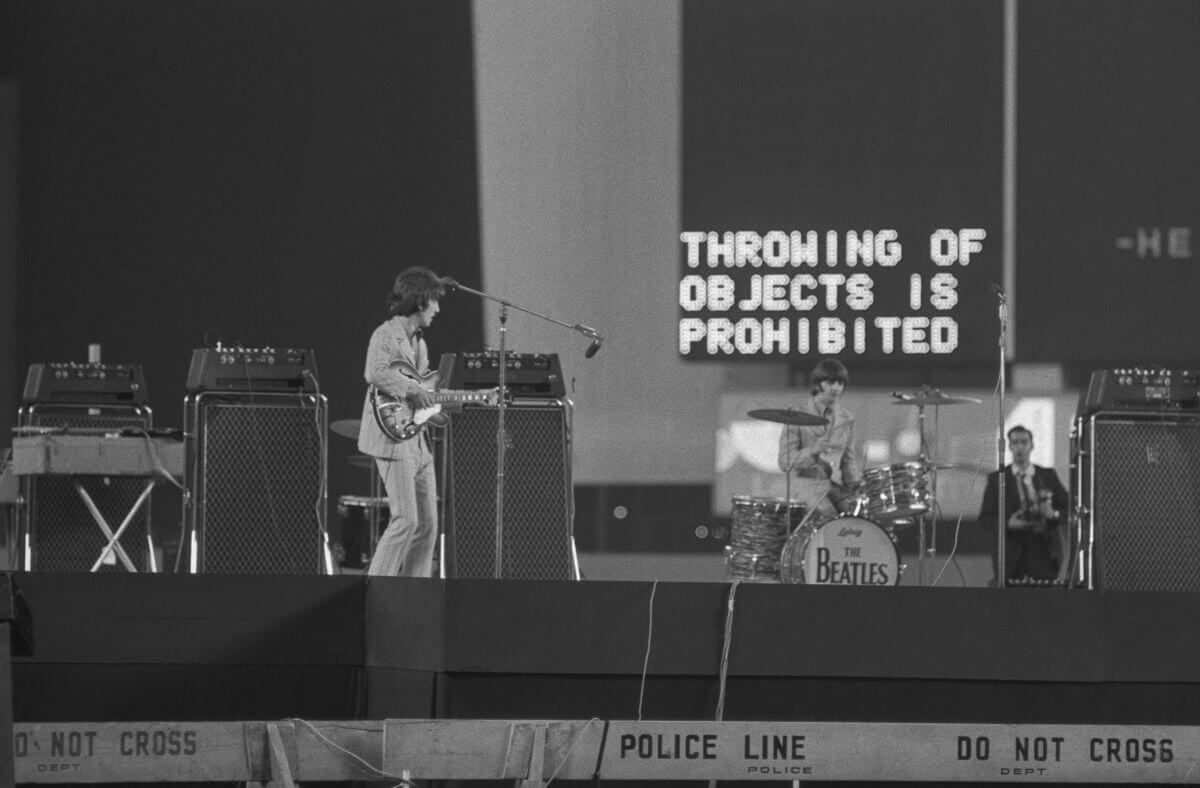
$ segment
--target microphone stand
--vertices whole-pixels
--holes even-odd
[[[460,284],[452,278],[442,277],[443,285],[450,290],[460,290],[484,299],[494,301],[500,305],[499,317],[500,331],[497,419],[495,551],[494,579],[502,579],[505,471],[506,435],[505,427],[506,399],[506,370],[507,366],[506,347],[506,324],[509,307],[575,331],[593,340],[585,352],[585,358],[592,358],[602,345],[603,338],[595,329],[578,323],[572,324],[557,319],[478,290]]]
[[[1008,311],[1007,296],[1000,290],[997,294],[999,298],[999,381],[998,412],[999,434],[997,445],[998,484],[997,489],[998,500],[997,565],[997,588],[1005,588],[1007,583],[1006,556],[1006,475],[1004,466],[1006,437],[1004,433],[1006,376],[1006,344]]]

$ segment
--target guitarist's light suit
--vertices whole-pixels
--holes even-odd
[[[368,571],[372,575],[430,576],[437,534],[437,498],[433,455],[423,434],[406,441],[395,441],[386,436],[376,422],[368,393],[364,400],[358,444],[359,450],[375,458],[389,500],[390,520],[376,547]],[[365,370],[366,382],[392,395],[402,396],[418,387],[417,383],[404,375],[392,365],[402,359],[424,375],[429,369],[427,346],[408,318],[396,316],[381,324],[373,333],[368,346]]]

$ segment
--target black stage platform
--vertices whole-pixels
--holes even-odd
[[[32,574],[13,575],[32,612],[35,654],[13,659],[14,719],[22,722],[171,720],[443,718],[636,718],[653,719],[713,719],[731,585],[714,583],[457,581],[324,577]],[[734,595],[724,719],[908,722],[1200,724],[1200,595],[1015,589],[845,588],[741,584]],[[644,693],[641,678],[649,634],[651,643]],[[648,618],[653,593],[653,631]]]

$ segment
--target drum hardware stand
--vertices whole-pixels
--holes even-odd
[[[917,561],[918,585],[925,585],[925,561],[927,552],[931,558],[936,553],[936,481],[938,452],[936,429],[933,444],[927,443],[925,425],[925,408],[931,405],[934,409],[936,425],[939,406],[965,403],[979,404],[980,400],[974,398],[947,396],[938,389],[924,386],[917,395],[892,394],[898,399],[891,404],[902,405],[915,405],[918,410],[919,444],[919,462],[926,467],[929,477],[929,506],[926,512],[919,514],[916,519],[918,530],[918,550]],[[927,543],[927,523],[931,526]]]
[[[925,422],[925,411],[926,405],[918,405],[918,420],[920,439],[920,451],[918,459],[928,470],[930,482],[930,503],[927,511],[920,514],[917,519],[918,531],[918,586],[925,586],[925,557],[933,558],[936,554],[936,518],[932,515],[936,504],[936,478],[937,444],[936,429],[932,452],[928,451],[930,444],[926,441]],[[937,405],[934,405],[935,423],[937,419]],[[929,527],[927,542],[927,519]]]
[[[1006,505],[1005,444],[1006,438],[1004,429],[1005,419],[1006,366],[1007,362],[1006,354],[1008,314],[1007,296],[1003,290],[994,284],[992,288],[998,299],[999,333],[998,339],[999,355],[999,371],[997,461],[998,476],[996,578],[996,588],[1006,587]]]
[[[918,586],[925,586],[925,563],[927,548],[926,537],[926,512],[919,515],[917,520],[918,532]],[[926,454],[927,446],[925,435],[925,406],[921,404],[918,408],[918,420],[920,439],[920,446],[919,461],[928,467],[932,464]],[[930,498],[930,510],[932,510],[936,496],[936,491],[931,481]]]
[[[496,487],[495,556],[494,578],[501,579],[502,575],[505,469],[505,459],[507,435],[505,430],[506,394],[506,321],[510,307],[550,322],[576,331],[593,340],[585,352],[585,357],[591,359],[601,347],[604,338],[595,329],[578,323],[571,324],[469,287],[462,285],[450,277],[443,277],[441,281],[446,290],[460,290],[481,298],[497,302],[500,306],[499,315],[500,332],[496,446],[497,450]]]

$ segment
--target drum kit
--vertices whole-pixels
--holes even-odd
[[[936,463],[936,436],[931,449],[926,440],[925,422],[926,408],[981,403],[976,398],[949,396],[927,386],[915,394],[895,394],[893,404],[918,408],[919,455],[916,460],[866,469],[851,511],[825,520],[817,516],[816,502],[792,499],[790,472],[784,499],[736,496],[732,500],[731,538],[725,552],[728,576],[745,581],[833,585],[898,585],[904,569],[898,547],[898,530],[916,523],[918,530],[918,586],[925,583],[924,559],[933,549],[926,544],[935,511],[937,471],[950,467]],[[827,419],[804,411],[788,409],[749,410],[749,417],[788,426],[828,426]]]

